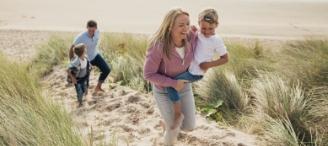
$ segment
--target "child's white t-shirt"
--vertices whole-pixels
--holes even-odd
[[[88,70],[87,66],[88,62],[87,58],[85,57],[83,60],[76,56],[74,57],[76,58],[72,58],[74,59],[70,62],[69,67],[69,68],[73,69],[77,69],[75,70],[77,71],[75,76],[79,78],[85,77],[87,74]]]
[[[81,65],[81,69],[85,69],[87,66],[88,61],[87,60],[86,58],[83,59],[79,58],[80,63]]]
[[[197,32],[198,37],[197,44],[195,51],[193,60],[189,68],[189,72],[194,75],[204,75],[205,72],[199,67],[200,63],[212,61],[215,54],[217,54],[220,56],[226,55],[227,51],[226,47],[222,39],[219,35],[214,35],[207,38],[201,33],[199,32]]]

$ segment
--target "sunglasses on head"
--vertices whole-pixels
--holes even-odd
[[[204,21],[210,23],[214,23],[215,22],[211,16],[205,15],[203,19]]]

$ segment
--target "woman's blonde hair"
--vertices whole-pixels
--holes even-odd
[[[163,50],[163,51],[168,58],[169,58],[170,50],[172,42],[171,33],[171,31],[177,17],[183,14],[189,16],[189,15],[185,10],[184,12],[181,8],[177,8],[169,11],[164,18],[161,25],[160,26],[156,33],[151,37],[150,42],[150,46],[158,44],[162,44]]]

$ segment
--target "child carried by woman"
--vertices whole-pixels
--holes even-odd
[[[185,82],[192,82],[197,81],[202,79],[206,71],[210,68],[222,65],[228,62],[228,53],[226,48],[222,39],[219,35],[215,34],[215,30],[218,26],[219,22],[218,21],[218,15],[215,9],[204,9],[199,15],[199,21],[198,21],[200,29],[198,32],[195,26],[191,31],[191,33],[196,33],[197,37],[198,37],[196,49],[194,55],[193,61],[192,61],[188,71],[178,75],[173,79],[180,80],[185,80]],[[181,108],[180,98],[178,92],[172,87],[166,88],[169,98],[173,103],[173,107],[175,115],[174,120],[174,125],[170,128],[174,129],[180,125],[184,119],[184,115],[182,115]],[[184,47],[180,48],[176,48],[176,50],[182,59],[184,56]],[[213,60],[215,54],[221,57],[219,59]]]

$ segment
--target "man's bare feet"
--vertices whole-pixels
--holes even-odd
[[[93,94],[97,94],[99,92],[106,92],[101,88],[102,84],[101,82],[98,82],[97,86],[95,87],[94,92]]]
[[[93,90],[96,92],[104,92],[104,90],[100,88],[97,88],[97,87]]]
[[[92,95],[94,96],[99,94],[105,92],[103,89],[99,88],[96,87],[94,90],[93,94]]]

